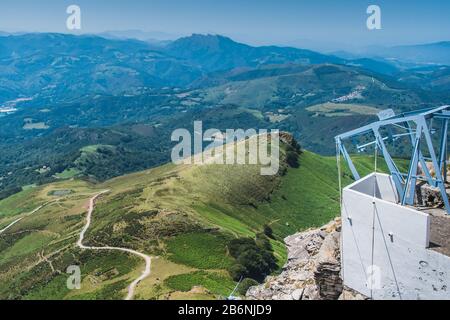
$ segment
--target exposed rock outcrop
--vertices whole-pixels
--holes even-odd
[[[250,288],[247,293],[247,299],[256,300],[312,300],[365,299],[361,295],[345,290],[340,275],[341,270],[340,257],[340,239],[341,223],[340,218],[319,229],[311,230],[293,235],[286,238],[285,242],[288,248],[288,260],[281,274],[277,276],[269,276],[264,284]]]
[[[419,206],[427,207],[431,208],[436,207],[442,207],[444,206],[444,202],[440,192],[440,189],[436,187],[429,186],[429,185],[423,182],[423,183],[417,185],[416,190],[416,201]]]
[[[314,277],[319,290],[320,299],[333,300],[338,299],[343,290],[341,277],[340,276],[341,267],[340,262],[340,243],[339,239],[340,235],[339,231],[334,231],[325,237],[319,252],[315,258],[315,268]]]

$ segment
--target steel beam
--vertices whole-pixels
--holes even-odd
[[[389,169],[395,185],[400,196],[400,198],[402,198],[404,193],[403,184],[403,178],[394,162],[389,153],[381,135],[377,127],[374,131],[375,137],[379,146],[381,150],[386,163]]]
[[[413,112],[405,113],[396,117],[376,122],[348,132],[338,136],[335,138],[340,152],[346,161],[355,180],[359,180],[360,176],[350,157],[343,143],[343,139],[348,139],[365,134],[372,133],[375,135],[375,142],[380,149],[382,153],[400,197],[402,204],[414,204],[415,190],[418,179],[426,179],[430,185],[439,187],[448,214],[450,214],[450,202],[447,195],[445,185],[448,147],[447,145],[448,125],[450,117],[450,107],[449,105],[433,109],[426,109]],[[379,131],[380,128],[389,125],[399,126],[403,129],[407,129],[408,133],[397,136],[409,135],[413,146],[410,167],[407,174],[401,173],[390,155],[385,143],[386,138],[382,137]],[[442,129],[439,153],[439,158],[436,154],[431,135],[430,129],[427,123],[428,120],[434,119],[442,119],[444,122]],[[436,171],[436,179],[434,179],[428,169],[426,159],[422,154],[421,147],[424,135],[430,156],[429,161],[431,161]],[[420,162],[426,177],[418,176],[418,168]],[[417,125],[415,133],[410,126],[411,121]],[[375,143],[370,143],[363,146],[368,146]],[[404,123],[407,127],[401,127]]]
[[[420,147],[418,151],[419,153],[419,159],[421,166],[426,178],[429,185],[432,186],[436,183],[435,182],[429,170],[428,169],[426,162],[421,150],[420,151]],[[414,151],[415,140],[416,140],[412,129],[410,124],[406,122],[405,126],[406,125],[410,133],[411,141]],[[421,136],[422,132],[421,132],[419,137]],[[417,138],[417,133],[416,136]]]
[[[353,163],[353,162],[341,140],[342,139],[336,139],[339,149],[347,163],[351,172],[353,176],[356,181],[361,179],[361,178],[356,168]]]
[[[420,155],[420,145],[422,134],[422,127],[418,124],[416,131],[416,135],[415,140],[413,143],[414,146],[413,153],[407,178],[405,184],[405,190],[403,194],[402,201],[401,200],[402,205],[408,204],[410,205],[414,205],[415,192],[417,181],[417,174]]]
[[[428,109],[422,113],[407,116],[403,117],[394,118],[376,122],[348,132],[336,137],[342,140],[349,138],[356,135],[360,135],[371,131],[377,128],[389,125],[397,124],[412,121],[416,122],[419,119],[425,117],[430,117],[434,114],[443,111],[450,110],[450,106],[443,106],[438,108],[432,109]]]
[[[436,173],[436,181],[439,188],[445,205],[446,210],[450,215],[450,204],[448,196],[446,192],[446,189],[442,175],[439,169],[439,163],[437,159],[430,132],[428,126],[424,117],[418,122],[424,127],[423,131],[425,138],[429,151]]]
[[[441,136],[440,148],[439,167],[444,177],[444,182],[447,182],[447,161],[448,141],[448,119],[443,120]]]

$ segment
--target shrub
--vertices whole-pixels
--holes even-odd
[[[230,267],[229,272],[234,281],[238,281],[242,279],[242,277],[248,273],[246,268],[243,265],[239,264],[234,264],[234,265]]]
[[[272,228],[268,225],[264,225],[264,231],[263,231],[266,236],[270,238],[273,238],[273,232]]]
[[[238,292],[241,296],[245,296],[249,288],[254,286],[258,285],[258,282],[254,280],[249,278],[245,278],[240,284],[238,288]]]
[[[299,157],[298,153],[297,153],[293,151],[288,151],[286,155],[286,161],[290,167],[294,168],[298,168],[299,166],[299,162],[298,157]]]
[[[256,239],[255,241],[257,246],[266,250],[267,251],[272,251],[272,247],[269,238],[263,233],[259,233],[256,235]]]
[[[22,191],[22,188],[20,187],[16,187],[6,190],[0,192],[0,200],[6,199],[7,198]]]
[[[302,152],[302,148],[301,147],[295,139],[293,139],[291,145],[295,151],[296,152],[299,154],[303,153]]]
[[[237,238],[239,239],[234,239],[230,241],[228,247],[230,255],[236,259],[246,250],[250,250],[255,247],[256,247],[256,244],[254,240],[250,238]]]
[[[231,240],[228,247],[231,256],[235,258],[238,264],[229,269],[230,275],[236,280],[242,276],[256,280],[261,281],[274,270],[277,268],[275,256],[273,255],[272,248],[268,239],[261,233],[256,241],[250,238],[240,238]],[[241,264],[242,268],[237,266]]]
[[[245,251],[239,256],[238,261],[240,264],[244,265],[247,270],[246,276],[254,279],[260,281],[262,281],[271,271],[269,263],[265,260],[262,254],[256,251],[250,250]]]

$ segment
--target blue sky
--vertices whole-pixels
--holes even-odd
[[[376,1],[354,0],[189,0],[41,0],[1,0],[0,5],[0,30],[13,31],[65,32],[66,7],[71,4],[78,4],[82,10],[82,24],[84,33],[96,33],[109,30],[125,30],[134,29],[163,32],[173,37],[199,33],[222,34],[252,44],[287,44],[308,47],[327,46],[331,49],[380,45],[408,44],[450,40],[450,1],[392,0]],[[369,4],[378,4],[382,11],[382,30],[369,31],[366,27],[366,10]]]

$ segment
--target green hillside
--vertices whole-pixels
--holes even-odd
[[[286,250],[282,241],[284,237],[304,229],[322,225],[339,214],[337,172],[334,157],[324,157],[304,151],[299,157],[299,168],[289,167],[283,159],[279,176],[260,176],[259,166],[185,165],[176,166],[171,164],[118,178],[96,185],[78,179],[63,181],[30,189],[0,202],[0,230],[18,218],[24,218],[0,236],[0,299],[123,299],[130,283],[140,275],[145,264],[136,257],[114,251],[94,252],[77,248],[75,244],[85,221],[88,199],[103,190],[111,190],[98,200],[85,241],[86,246],[112,246],[130,248],[152,256],[152,274],[137,286],[135,299],[200,299],[215,298],[229,294],[234,289],[233,270],[246,259],[236,255],[236,246],[247,238],[256,239],[256,248],[267,248],[279,267],[286,261]],[[66,287],[66,268],[71,265],[80,265],[82,274],[82,289],[70,291]],[[373,159],[360,157],[357,162],[363,173],[372,171]],[[281,144],[282,159],[293,149],[290,145]],[[262,233],[264,228],[274,230],[271,239]],[[31,215],[26,215],[43,203],[43,208]],[[352,182],[347,173],[344,178],[345,183]]]
[[[368,124],[376,120],[378,111],[391,108],[397,113],[423,108],[432,105],[440,105],[444,100],[425,93],[421,90],[413,90],[387,76],[348,66],[331,64],[311,65],[313,66],[280,65],[263,67],[257,70],[245,71],[227,76],[225,82],[218,81],[218,85],[191,92],[190,94],[198,98],[200,103],[207,105],[235,105],[245,110],[251,110],[253,114],[264,120],[268,126],[294,133],[299,142],[307,149],[323,155],[330,155],[334,153],[334,146],[331,142],[337,134]]]

